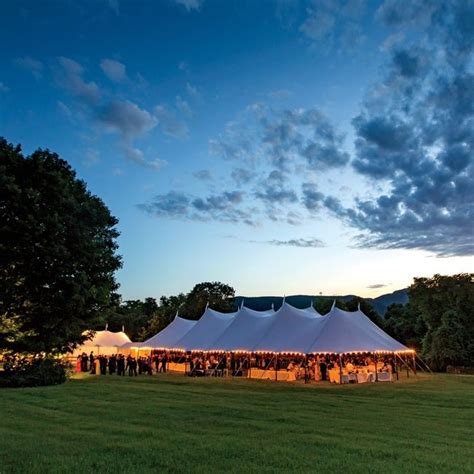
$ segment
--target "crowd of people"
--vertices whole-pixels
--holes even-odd
[[[167,372],[169,363],[182,366],[182,371],[191,376],[218,376],[231,375],[237,377],[247,376],[251,367],[266,370],[295,372],[295,379],[323,381],[329,380],[328,374],[330,370],[337,369],[349,374],[370,371],[396,373],[397,369],[394,356],[381,357],[377,359],[371,354],[344,355],[340,357],[336,355],[313,355],[305,357],[288,357],[271,354],[213,354],[179,353],[155,351],[147,355],[137,356],[120,354],[104,355],[94,355],[93,351],[89,355],[83,353],[77,357],[76,371],[104,375],[109,374],[123,376],[127,373],[131,376]]]
[[[76,367],[76,372],[87,372],[98,375],[112,375],[116,374],[123,377],[127,372],[129,376],[135,376],[145,374],[151,375],[155,372],[167,372],[168,357],[166,353],[160,355],[156,354],[147,356],[134,357],[130,353],[127,357],[123,354],[101,355],[95,355],[92,351],[88,356],[85,352],[77,356]]]

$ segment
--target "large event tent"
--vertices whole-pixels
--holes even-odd
[[[236,313],[223,313],[207,308],[199,321],[188,321],[177,317],[169,326],[152,338],[139,346],[145,349],[161,349],[191,351],[203,351],[295,353],[302,354],[323,353],[378,352],[412,352],[408,348],[391,337],[375,324],[360,310],[349,312],[338,309],[334,304],[328,315],[322,316],[312,308],[298,309],[285,302],[275,313],[273,310],[258,312],[242,306]],[[179,338],[175,337],[182,330],[186,332]]]
[[[80,346],[75,349],[73,356],[76,356],[84,352],[88,353],[93,352],[97,355],[109,355],[117,353],[117,350],[127,343],[131,343],[130,339],[123,331],[117,332],[113,332],[106,329],[105,330],[94,332],[92,339],[86,341]]]

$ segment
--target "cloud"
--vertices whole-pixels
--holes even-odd
[[[123,149],[125,154],[126,158],[135,163],[141,166],[155,171],[159,171],[163,166],[168,165],[166,161],[161,159],[147,160],[145,159],[144,154],[140,149],[125,145]]]
[[[379,283],[377,284],[373,284],[366,287],[369,289],[378,289],[386,287],[390,285],[391,284],[385,284]]]
[[[175,138],[184,139],[188,137],[189,131],[187,125],[183,122],[177,119],[174,113],[165,106],[163,105],[159,105],[154,108],[154,114],[161,128],[163,129],[164,133]]]
[[[300,32],[311,42],[312,47],[326,53],[335,50],[339,52],[350,52],[355,50],[362,44],[365,39],[361,25],[358,23],[365,12],[365,0],[354,1],[330,0],[314,0],[310,8],[307,9],[307,16],[299,28]]]
[[[253,176],[252,172],[246,169],[242,168],[236,168],[232,170],[231,175],[232,179],[240,186],[248,183],[252,180]]]
[[[257,191],[255,192],[255,196],[266,204],[274,206],[276,204],[284,204],[295,203],[298,199],[296,193],[292,189],[285,187],[285,181],[283,173],[278,170],[274,170],[269,173],[266,179],[261,181]]]
[[[142,204],[138,205],[139,208],[157,217],[170,217],[174,218],[179,217],[184,218],[188,216],[190,200],[188,196],[183,193],[175,191],[171,191],[167,193],[155,196],[152,201],[146,204]]]
[[[344,136],[337,131],[324,114],[315,108],[305,109],[300,108],[294,109],[275,110],[262,104],[255,104],[248,108],[240,120],[228,123],[224,132],[220,137],[209,141],[210,153],[223,159],[237,161],[251,165],[258,161],[269,163],[281,171],[288,172],[303,164],[307,169],[318,170],[341,167],[347,165],[350,156],[343,150],[344,142]]]
[[[201,7],[204,0],[175,0],[176,3],[185,7],[188,12],[193,10],[198,11]]]
[[[42,62],[33,58],[29,56],[15,58],[14,62],[16,65],[30,72],[38,81],[42,76],[44,67]]]
[[[141,135],[155,127],[157,123],[157,119],[148,112],[129,100],[113,100],[98,110],[97,114],[97,118],[102,125],[108,130],[118,132],[124,139],[129,140]]]
[[[179,95],[176,98],[176,108],[184,115],[189,118],[193,116],[193,112],[189,104],[186,100],[182,99]]]
[[[99,103],[101,95],[99,88],[96,83],[92,81],[88,82],[83,79],[84,68],[78,62],[66,57],[59,57],[58,60],[60,67],[58,77],[58,81],[60,85],[71,93],[76,97],[85,103],[90,105]]]
[[[122,83],[126,81],[127,77],[126,68],[124,64],[118,61],[111,59],[101,59],[100,66],[105,75],[113,82]]]
[[[1,92],[5,93],[9,91],[9,87],[7,87],[4,83],[0,81],[0,92]]]
[[[212,180],[212,173],[207,169],[204,169],[200,170],[193,172],[193,176],[198,179],[203,181],[207,181]]]
[[[389,25],[423,28],[423,33],[429,40],[423,42],[423,48],[399,43],[390,51],[391,61],[386,75],[367,97],[359,114],[353,121],[356,136],[353,168],[373,182],[382,185],[383,192],[376,193],[374,199],[367,196],[357,198],[352,207],[345,207],[333,196],[326,196],[323,203],[329,211],[362,232],[357,237],[358,245],[366,247],[425,250],[440,256],[470,255],[474,253],[474,207],[474,75],[470,66],[474,50],[474,4],[464,2],[414,2],[418,7],[425,6],[425,11],[411,15],[412,6],[401,8],[401,2],[385,1],[377,14]]]
[[[257,224],[254,218],[252,209],[243,207],[244,195],[241,191],[228,191],[218,194],[212,194],[205,197],[196,197],[175,191],[170,191],[167,193],[155,196],[150,202],[138,205],[138,207],[153,216],[163,218],[163,217],[183,220],[202,221],[216,221],[230,223],[243,223],[247,225],[254,226]]]
[[[322,206],[324,198],[324,194],[317,190],[317,186],[314,183],[306,182],[302,184],[302,190],[303,196],[302,201],[307,210],[311,212],[319,211]]]
[[[324,242],[319,239],[313,238],[294,238],[296,239],[284,240],[278,240],[276,239],[267,241],[263,243],[279,246],[289,246],[303,248],[320,248],[325,247]]]
[[[100,155],[98,151],[94,149],[90,148],[89,148],[85,151],[84,155],[84,159],[83,157],[82,162],[86,167],[90,167],[96,165],[100,160]]]
[[[197,87],[193,85],[188,82],[187,84],[186,82],[186,92],[190,97],[194,99],[198,99],[200,97],[200,93]]]

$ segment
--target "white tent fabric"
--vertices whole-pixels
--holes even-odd
[[[285,302],[277,312],[270,311],[258,312],[242,306],[238,312],[226,314],[207,308],[202,317],[197,321],[190,321],[177,317],[167,328],[143,343],[130,343],[125,346],[162,349],[179,349],[189,351],[229,351],[295,353],[307,354],[314,353],[381,352],[401,352],[410,350],[387,334],[360,311],[349,312],[333,307],[327,315],[321,316],[314,308],[298,309]]]
[[[329,313],[322,318],[322,324],[314,335],[313,343],[307,348],[306,353],[319,353],[372,352],[395,352],[410,351],[407,347],[397,341],[387,334],[367,317],[360,309],[354,312],[349,312],[333,307]]]
[[[102,331],[96,331],[92,339],[86,341],[74,351],[73,355],[77,355],[84,352],[88,353],[92,351],[97,355],[108,355],[116,353],[118,349],[126,343],[130,343],[131,342],[128,336],[123,332],[113,332],[106,330]]]
[[[256,352],[289,352],[306,353],[306,350],[314,340],[325,317],[320,316],[316,311],[308,311],[308,309],[298,309],[285,302],[273,317],[273,321],[270,327],[260,340],[251,349]]]
[[[207,308],[206,309],[203,315],[189,331],[180,339],[176,342],[176,346],[174,348],[188,351],[197,350],[208,350],[213,348],[212,345],[221,335],[233,321],[238,312],[230,313],[223,313]]]
[[[239,311],[231,323],[218,339],[212,345],[213,349],[225,351],[251,351],[255,345],[263,336],[268,330],[273,322],[273,317],[275,313],[273,310],[263,311],[256,311],[243,306]]]
[[[148,349],[152,349],[175,348],[177,342],[191,330],[195,325],[198,322],[194,320],[189,320],[176,316],[172,322],[165,328],[147,340],[139,344],[139,347]]]

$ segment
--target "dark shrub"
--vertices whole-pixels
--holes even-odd
[[[53,385],[64,383],[67,379],[66,374],[66,368],[61,362],[51,358],[28,358],[8,357],[4,364],[4,371],[0,373],[0,387],[29,387]]]

